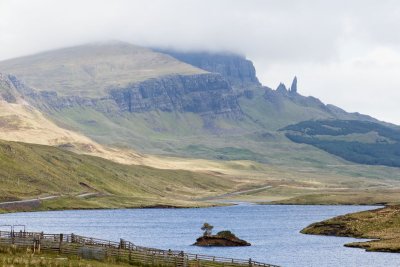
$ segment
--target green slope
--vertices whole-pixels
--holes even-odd
[[[291,141],[282,133],[275,130],[283,126],[312,118],[333,118],[332,114],[327,111],[312,105],[305,107],[282,96],[283,106],[280,110],[275,109],[275,104],[264,98],[265,89],[257,88],[254,92],[254,98],[239,97],[239,99],[244,115],[242,119],[235,119],[219,116],[212,118],[204,117],[199,114],[192,113],[168,112],[156,111],[140,113],[118,112],[105,112],[100,109],[76,106],[59,110],[52,110],[47,114],[60,126],[81,132],[99,142],[113,146],[128,147],[146,153],[223,160],[241,160],[246,159],[275,165],[323,168],[327,165],[339,165],[345,162],[312,146],[299,145]]]
[[[206,196],[222,193],[234,187],[233,182],[217,176],[178,170],[161,170],[143,166],[127,165],[122,165],[100,158],[76,154],[53,147],[12,142],[0,141],[0,201],[24,199],[45,195],[55,195],[63,197],[62,202],[58,199],[51,201],[58,204],[65,203],[66,199],[73,198],[80,194],[90,192],[97,196],[97,202],[92,200],[91,206],[99,207],[110,206],[135,206],[164,205],[194,205],[189,202],[191,198]],[[85,200],[80,197],[71,202],[72,207],[76,201],[81,203],[77,206],[84,207]]]
[[[105,114],[90,108],[81,108],[77,107],[52,112],[51,117],[60,125],[82,132],[99,142],[114,146],[129,147],[147,153],[175,156],[193,157],[220,160],[247,159],[265,163],[281,165],[308,166],[318,167],[328,164],[344,164],[339,159],[312,147],[300,145],[292,142],[281,133],[267,130],[249,120],[232,120],[225,118],[214,119],[212,128],[204,127],[204,122],[201,116],[191,113],[151,112],[147,113],[127,113],[116,116],[112,114]]]
[[[172,58],[164,54],[126,44],[101,46],[84,46],[48,52],[28,57],[0,62],[0,70],[17,73],[29,84],[39,91],[51,89],[62,95],[68,95],[73,97],[55,99],[38,95],[30,99],[29,95],[25,98],[38,108],[61,127],[81,133],[103,144],[126,148],[131,148],[146,153],[217,160],[250,160],[281,168],[310,169],[315,173],[323,173],[328,170],[353,177],[392,177],[392,170],[382,168],[367,171],[344,159],[326,152],[314,146],[293,142],[277,130],[288,125],[314,119],[375,120],[367,116],[348,113],[336,107],[324,104],[316,98],[302,96],[295,92],[286,90],[273,90],[255,83],[239,90],[225,90],[222,94],[229,94],[238,101],[242,116],[232,116],[210,112],[206,114],[174,111],[161,111],[163,104],[157,96],[149,99],[159,104],[156,109],[132,112],[117,106],[115,99],[102,97],[108,84],[121,85],[150,77],[137,75],[135,71],[152,73],[151,78],[166,75],[165,69],[170,74],[178,72],[182,74],[203,71]],[[74,70],[72,76],[59,70],[70,61]],[[149,98],[145,93],[137,104],[147,105]],[[184,94],[184,97],[196,99],[198,91]],[[111,69],[95,68],[99,65],[116,66]],[[73,101],[83,92],[86,97],[80,101]],[[92,76],[88,77],[88,69],[96,69]],[[135,94],[140,95],[143,88],[136,88]],[[125,97],[130,101],[135,98],[128,93]],[[60,105],[49,105],[59,100]],[[347,166],[338,170],[334,166]],[[213,93],[207,96],[213,101]],[[150,92],[158,92],[151,88]],[[186,88],[180,88],[184,93]],[[49,101],[44,104],[39,101]],[[213,103],[217,106],[222,103]]]
[[[320,121],[307,121],[285,127],[281,130],[286,132],[286,136],[293,141],[299,143],[309,144],[350,161],[363,164],[376,165],[383,165],[396,167],[400,167],[400,130],[396,128],[388,127],[377,123],[352,120],[324,120]]]

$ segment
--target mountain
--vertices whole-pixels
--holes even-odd
[[[199,52],[183,52],[174,50],[156,49],[156,51],[167,54],[179,60],[209,72],[221,74],[232,86],[239,88],[243,88],[261,85],[256,75],[256,71],[252,62],[244,57],[244,56],[231,53],[221,53]]]
[[[167,55],[161,54],[145,48],[121,42],[105,42],[66,48],[0,62],[0,72],[4,72],[12,74],[25,81],[25,83],[39,91],[52,91],[64,96],[90,96],[94,97],[105,96],[108,86],[124,86],[132,82],[136,82],[156,77],[173,74],[180,74],[185,75],[206,73],[204,71],[179,61]]]
[[[312,119],[340,119],[373,120],[372,118],[358,114],[350,114],[336,107],[324,104],[316,98],[300,96],[297,86],[297,77],[294,83],[296,89],[287,89],[283,83],[275,91],[259,84],[252,62],[242,56],[226,53],[222,54],[210,53],[185,53],[156,51],[124,43],[109,43],[91,44],[46,52],[35,55],[0,62],[0,70],[17,75],[12,81],[13,85],[25,99],[61,127],[80,132],[102,144],[136,149],[143,153],[147,153],[216,159],[249,159],[261,162],[282,163],[274,154],[285,152],[289,160],[299,150],[297,145],[288,140],[277,130],[290,124]],[[277,142],[283,145],[277,146]]]
[[[100,153],[96,155],[124,163],[144,164],[162,168],[181,168],[199,171],[214,171],[231,178],[249,182],[253,185],[274,183],[274,189],[264,193],[285,197],[315,192],[315,188],[326,190],[339,187],[348,190],[359,190],[365,186],[382,188],[395,183],[393,179],[400,178],[396,169],[382,166],[364,166],[358,164],[370,162],[352,162],[343,155],[306,142],[298,142],[281,129],[306,121],[346,121],[369,122],[391,128],[396,127],[358,113],[349,113],[335,106],[325,104],[315,97],[301,95],[302,89],[296,76],[289,88],[282,83],[275,89],[260,84],[253,63],[243,56],[227,53],[183,52],[144,48],[125,43],[114,42],[83,45],[0,62],[0,72],[6,73],[8,88],[3,86],[2,103],[10,107],[20,102],[47,120],[40,123],[45,133],[48,125],[86,137],[88,141],[114,153]],[[69,149],[70,144],[79,143],[73,140],[66,142],[44,143]],[[19,137],[9,140],[39,143],[43,141]],[[26,136],[31,136],[26,128],[18,127],[14,133],[27,132]],[[74,152],[88,153],[80,150],[76,144]]]

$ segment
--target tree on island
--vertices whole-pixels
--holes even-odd
[[[212,232],[212,229],[215,227],[213,226],[208,223],[204,223],[202,227],[200,227],[202,228],[200,229],[204,231],[203,236],[211,236]]]

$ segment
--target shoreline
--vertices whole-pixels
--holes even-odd
[[[385,252],[400,253],[400,234],[398,230],[400,226],[400,205],[392,205],[370,210],[346,214],[311,224],[300,231],[303,234],[319,235],[356,238],[369,240],[348,243],[344,244],[345,247],[358,248],[364,249],[369,252]]]
[[[60,211],[88,210],[114,210],[137,209],[192,209],[211,208],[231,206],[248,205],[256,205],[287,206],[368,206],[375,207],[379,208],[386,207],[386,205],[378,204],[340,204],[334,203],[330,204],[316,204],[312,203],[308,204],[290,203],[280,203],[266,202],[248,201],[242,200],[238,201],[232,200],[222,200],[219,202],[202,202],[205,204],[210,204],[208,205],[180,205],[158,204],[153,204],[137,206],[136,205],[132,206],[98,207],[84,207],[54,208],[47,208],[21,209],[9,209],[5,210],[0,208],[0,215],[3,214],[33,212]]]
[[[0,206],[0,215],[3,214],[33,212],[60,211],[86,210],[112,210],[135,209],[188,209],[192,208],[196,209],[205,208],[209,208],[229,206],[233,206],[238,204],[227,202],[217,202],[213,203],[205,202],[203,203],[207,205],[180,205],[160,204],[138,205],[128,206],[92,207],[79,206],[75,207],[61,208],[34,207],[31,209],[24,206],[16,209],[9,208],[7,209],[2,209]],[[26,203],[24,200],[18,203]]]

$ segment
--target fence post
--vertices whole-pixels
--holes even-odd
[[[122,247],[123,240],[121,239],[120,238],[120,242],[117,249],[117,258],[116,256],[117,262],[119,262],[120,258],[120,250]]]
[[[87,238],[72,234],[66,236],[66,242],[64,243],[64,234],[50,235],[45,235],[42,233],[31,232],[23,233],[29,239],[25,240],[19,240],[21,237],[21,232],[0,232],[0,235],[8,240],[7,244],[14,243],[21,244],[28,247],[32,244],[34,253],[41,253],[42,240],[45,240],[43,244],[44,251],[56,249],[58,244],[58,250],[61,255],[64,251],[63,247],[65,243],[66,247],[66,253],[70,253],[69,246],[69,242],[76,242],[80,247],[86,243],[104,249],[105,259],[116,256],[116,261],[126,261],[127,256],[130,263],[136,260],[144,265],[152,266],[187,267],[201,267],[214,266],[218,265],[222,267],[246,266],[246,260],[240,260],[236,261],[233,259],[213,257],[213,256],[202,257],[201,255],[193,254],[187,254],[183,251],[177,252],[169,250],[157,250],[143,247],[139,247],[121,238],[119,244],[115,242],[99,240],[97,241],[92,238]],[[255,261],[250,258],[248,260],[248,267],[260,267],[275,266]],[[72,245],[74,253],[77,247]],[[84,241],[89,239],[89,243]]]
[[[39,254],[41,251],[41,234],[38,238],[38,245],[37,250]]]
[[[59,252],[61,255],[62,251],[62,245],[63,239],[63,235],[61,232],[60,236],[59,245]]]
[[[107,260],[109,256],[109,252],[108,254],[109,250],[109,247],[105,246],[105,257]]]
[[[186,267],[185,260],[185,256],[183,251],[182,250],[179,254],[179,262],[181,267]]]
[[[126,244],[125,240],[121,238],[120,241],[119,248],[124,249]]]
[[[132,252],[131,243],[129,243],[129,264],[131,262],[132,258]]]
[[[33,239],[33,253],[37,252],[36,251],[36,237],[34,234]]]
[[[71,243],[75,243],[75,236],[73,232],[71,235]]]
[[[175,263],[175,267],[178,267],[177,257],[176,256],[174,257]]]

